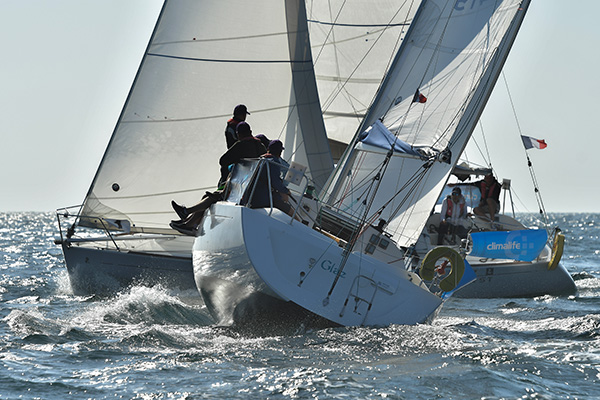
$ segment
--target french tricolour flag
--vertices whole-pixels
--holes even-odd
[[[419,89],[417,89],[413,98],[413,102],[424,103],[427,101],[427,98],[421,93]]]
[[[543,149],[547,147],[545,140],[536,139],[532,137],[522,135],[521,137],[526,150],[527,149],[534,148],[540,149]]]

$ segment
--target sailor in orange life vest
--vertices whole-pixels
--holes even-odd
[[[466,238],[467,230],[461,223],[467,217],[467,208],[465,200],[459,187],[454,187],[451,194],[444,199],[440,217],[440,223],[438,229],[438,245],[442,245],[445,236],[448,232],[453,235],[452,242],[455,242],[454,235],[457,235],[461,238]]]
[[[494,223],[496,214],[500,209],[499,198],[501,187],[500,183],[495,178],[492,174],[488,174],[482,180],[467,184],[470,185],[475,186],[480,189],[481,195],[481,200],[478,206],[473,209],[473,212],[477,215],[482,216],[486,216],[486,213],[489,213],[492,224]]]
[[[250,114],[244,104],[238,104],[234,109],[233,113],[233,117],[227,121],[225,132],[226,143],[228,149],[232,147],[235,142],[239,139],[237,135],[237,125],[241,122],[246,121],[246,116]]]

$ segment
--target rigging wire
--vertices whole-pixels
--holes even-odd
[[[470,144],[471,142],[476,148],[479,154],[484,161],[488,164],[487,166],[491,168],[491,163],[488,158],[487,159],[478,141],[473,137],[472,136]],[[466,159],[468,163],[472,163],[469,159],[469,158],[468,154],[464,153],[460,155]],[[484,134],[483,131],[482,129],[482,134]]]
[[[367,225],[367,220],[371,220],[368,216],[376,196],[375,196],[381,184],[383,176],[393,153],[393,146],[388,152],[376,175],[371,179],[371,183],[365,196],[363,203],[365,206],[361,219],[352,234],[343,251],[341,261],[336,275],[328,292],[326,298],[322,301],[325,306],[329,303],[329,298],[333,291],[344,269],[352,250],[361,234],[366,230]],[[372,191],[373,195],[369,196]]]
[[[417,89],[418,92],[423,84],[429,71],[433,68],[433,72],[439,61],[440,54],[439,50],[445,37],[454,9],[451,9],[448,17],[443,27],[436,45],[436,49],[432,54],[427,65],[422,74]],[[384,207],[397,197],[401,191],[409,187],[408,183],[413,182],[413,186],[406,192],[404,198],[390,214],[390,220],[395,218],[401,212],[402,208],[421,184],[425,177],[425,173],[421,173],[420,179],[416,180],[414,175],[384,206]],[[408,109],[404,115],[402,121],[394,133],[395,138],[392,149],[399,139],[399,135],[407,120],[409,112],[413,107],[413,102],[408,104]],[[447,126],[443,134],[432,144],[432,148],[441,141],[443,137],[450,133],[450,127],[454,125],[452,122],[457,120],[460,113],[459,110]],[[433,164],[433,160],[429,160],[420,171],[428,171]],[[423,108],[419,118],[418,125],[422,124],[422,119],[424,115],[425,109]],[[408,210],[407,218],[410,218],[415,210],[415,208]],[[467,102],[466,99],[461,109],[466,107]],[[396,96],[399,96],[400,87]],[[424,46],[421,52],[425,50]],[[448,145],[450,145],[450,138]],[[442,153],[438,153],[440,156]]]
[[[453,126],[458,127],[459,122],[464,118],[464,112],[469,104],[473,101],[473,97],[476,92],[475,88],[477,87],[476,83],[481,81],[483,75],[478,78],[473,76],[473,82],[471,85],[471,92],[466,98],[461,107],[459,107],[454,116],[447,125],[442,135],[432,144],[432,149],[435,144],[440,143],[447,134],[451,133],[451,129]],[[451,148],[466,132],[461,130],[453,139],[451,136],[445,148]],[[391,215],[394,216],[399,214],[404,204],[408,199],[410,195],[410,191],[396,208]],[[404,124],[407,114],[405,114],[404,120],[396,131],[395,134],[397,139],[400,130]],[[414,190],[416,190],[417,185],[420,185],[422,180],[426,178],[424,173],[415,185]],[[439,39],[441,43],[446,31],[447,26],[446,24]],[[435,59],[433,55],[426,69],[431,67]],[[419,87],[421,86],[425,79],[425,75],[423,75]],[[415,210],[411,209],[408,217],[410,217]],[[489,59],[494,61],[494,56]],[[484,60],[479,60],[481,64]],[[474,114],[470,115],[472,119]],[[474,113],[475,109],[470,112]],[[394,197],[398,196],[398,192]],[[409,105],[409,109],[412,103]]]
[[[456,113],[446,128],[444,133],[447,134],[452,126],[458,127],[457,125],[464,119],[473,119],[477,117],[475,108],[467,109],[468,105],[474,102],[479,103],[485,101],[485,96],[482,92],[478,97],[480,98],[474,98],[477,94],[476,88],[478,87],[477,83],[484,84],[483,80],[485,79],[489,80],[493,77],[482,74],[478,77],[474,75],[470,86],[471,90],[465,101]],[[487,63],[483,58],[480,59],[478,64],[488,64],[482,71],[486,71],[492,67],[491,64],[499,61],[495,54],[498,50],[496,47],[493,51]],[[451,147],[460,140],[461,137],[469,133],[465,130],[460,130],[453,138],[451,137],[448,141],[448,146]],[[434,54],[430,59],[427,69],[431,68],[434,63],[437,59]],[[446,25],[442,32],[439,40],[442,40],[446,31]],[[400,130],[404,124],[404,120],[396,132],[396,140]],[[489,156],[489,149],[486,142],[484,143],[486,151]],[[401,210],[401,205],[395,210],[394,214],[397,214]],[[421,79],[420,85],[422,85],[425,78],[425,73]],[[405,121],[407,114],[404,114],[404,119]],[[469,114],[463,114],[466,110]],[[444,135],[438,139],[438,141],[442,139]],[[484,57],[483,53],[480,57]],[[409,109],[412,103],[409,105]]]
[[[488,167],[492,169],[492,163],[490,154],[489,149],[489,147],[487,143],[486,136],[483,127],[481,119],[478,120],[479,124],[482,134],[482,139],[484,143],[485,153],[486,151],[488,163],[489,164]],[[478,148],[479,148],[478,144],[476,144]]]
[[[487,157],[483,152],[477,140],[474,136],[471,138],[471,142],[475,145],[480,155],[487,167],[491,169],[493,173],[497,175],[497,173],[493,167],[493,163],[491,161],[489,150],[487,150],[487,143],[485,131],[483,129],[483,124],[481,120],[479,122],[481,130],[482,140],[486,143]],[[531,212],[527,206],[524,201],[511,186],[511,191],[514,195],[520,205],[520,209],[524,210],[524,212]],[[462,157],[463,156],[466,158],[470,165],[479,165],[474,162],[469,162],[467,153],[463,153]]]
[[[441,45],[442,43],[453,13],[453,9],[451,9],[450,13],[442,29],[434,49],[428,62],[422,73],[418,84],[416,88],[410,88],[411,92],[413,90],[419,91],[425,81],[426,77],[431,71],[435,72],[435,68],[438,64]],[[394,133],[396,138],[404,127],[411,109],[413,108],[414,102],[410,102],[406,111],[394,121],[390,121],[387,125],[392,126],[399,123]],[[399,98],[401,90],[406,87],[406,80],[410,77],[410,73],[406,75],[405,80],[402,84],[398,86],[398,89],[394,96],[390,96],[391,98],[386,114],[394,107],[397,98]],[[421,125],[425,110],[424,107],[421,112],[418,121],[414,123],[417,127]],[[420,51],[422,55],[426,50],[428,46],[423,46]],[[431,144],[432,148],[441,139],[437,139],[435,143]],[[440,13],[442,13],[446,10],[441,10]],[[436,28],[432,27],[432,32]],[[416,59],[416,60],[420,58],[420,54]],[[416,64],[410,68],[416,67]],[[385,119],[385,115],[381,117]],[[444,132],[447,133],[448,129]],[[419,131],[418,127],[416,130]],[[414,138],[416,141],[417,137]]]
[[[478,116],[475,107],[468,109],[468,105],[472,103],[482,103],[485,99],[485,95],[482,93],[478,95],[476,83],[485,84],[484,80],[489,80],[493,77],[483,74],[472,77],[471,88],[466,99],[452,118],[445,131],[445,135],[450,132],[450,128],[455,127],[463,120],[473,119]],[[421,74],[420,85],[424,83],[430,70],[435,67],[439,61],[439,52],[434,51],[429,59],[427,66]],[[489,56],[489,61],[479,58],[477,65],[484,64],[488,64],[483,69],[484,72],[491,68],[491,64],[499,61],[495,53],[498,49],[494,49],[491,55],[487,53],[480,57]],[[408,113],[407,111],[398,121],[400,125],[395,131],[395,140],[392,146],[399,140],[399,133],[405,123]],[[445,25],[441,29],[440,35],[437,41],[436,49],[439,49],[444,39],[450,18],[447,18]],[[462,130],[456,133],[455,137],[449,139],[450,148],[455,143],[459,142],[460,138],[469,133]],[[402,208],[402,203],[394,211],[394,215],[400,212]],[[489,148],[485,142],[485,151],[489,154]],[[387,171],[387,166],[381,169],[382,174]],[[408,112],[412,107],[413,103],[408,103]],[[394,99],[389,107],[393,108]]]
[[[330,94],[326,100],[322,102],[322,110],[324,114],[333,103],[336,98],[344,91],[346,86],[350,81],[371,52],[375,47],[383,36],[386,31],[391,27],[404,26],[408,25],[408,17],[414,4],[414,0],[410,0],[411,4],[402,23],[392,23],[399,14],[409,0],[406,0],[403,4],[399,5],[390,18],[387,24],[377,25],[377,27],[383,27],[369,48],[345,80],[339,85],[338,89]],[[334,28],[337,26],[348,26],[344,24],[338,24],[338,21],[347,1],[344,1],[333,21],[316,57],[313,63],[316,65],[327,44],[329,43],[329,38],[334,36]],[[403,35],[399,35],[394,49],[390,54],[385,71],[387,71],[393,59],[401,39]],[[349,101],[353,97],[350,93],[346,93],[348,102],[352,107],[356,115],[358,115],[358,111],[355,106],[354,102]],[[339,52],[335,38],[330,43],[335,47],[336,61]],[[380,88],[383,81],[383,76],[380,82]],[[336,67],[340,64],[337,60]],[[340,77],[342,76],[338,73]]]
[[[423,71],[420,78],[419,87],[423,84],[428,74],[437,63],[439,59],[439,51],[434,51],[430,58],[427,66]],[[394,131],[394,141],[391,146],[392,150],[399,139],[399,134],[413,105],[412,102],[409,103],[407,112],[403,116],[401,125]],[[397,207],[390,217],[392,219],[399,212],[406,201],[417,188],[421,180],[419,180],[406,194],[405,200]],[[392,151],[390,151],[383,162],[382,161],[380,172],[381,176],[378,176],[378,185],[379,185],[383,176],[387,170],[388,165],[392,155]],[[451,18],[446,19],[446,20],[436,44],[436,50],[440,48],[444,38]],[[363,221],[366,221],[366,215],[369,211],[370,206],[364,209],[364,214]],[[397,192],[386,204],[396,199],[400,192]],[[408,187],[406,182],[400,191],[404,190]],[[431,166],[431,161],[427,161],[427,165]],[[389,108],[393,108],[393,100]],[[374,199],[370,199],[370,203],[371,205]],[[423,112],[421,112],[421,119],[423,116]],[[451,8],[450,13],[452,14],[453,10]],[[411,214],[415,210],[410,210]],[[413,182],[410,179],[408,183]],[[424,52],[424,48],[420,50]],[[456,115],[454,119],[458,118]],[[378,212],[381,213],[382,209]]]
[[[548,218],[539,189],[537,178],[531,161],[524,145],[523,146],[523,150],[525,153],[528,167],[534,188],[535,195],[539,208],[539,212],[543,218],[546,226],[546,229],[549,230],[549,223]],[[516,111],[512,97],[505,74],[502,72],[503,81],[504,81],[508,96],[512,109],[515,120],[517,125],[518,133],[521,139],[523,135],[518,119]]]

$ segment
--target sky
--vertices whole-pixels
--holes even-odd
[[[2,140],[0,148],[0,212],[21,211],[53,211],[59,208],[80,204],[89,188],[128,93],[162,4],[160,0],[1,0],[0,5],[0,36],[3,44],[0,62],[0,133]],[[497,177],[511,179],[517,211],[538,211],[531,176],[527,168],[526,153],[520,141],[520,134],[546,140],[547,149],[528,151],[545,209],[549,212],[600,212],[600,184],[592,177],[599,165],[600,139],[594,117],[600,113],[600,81],[597,76],[600,65],[600,24],[596,21],[600,11],[600,0],[565,1],[551,0],[533,0],[500,79],[493,92],[475,134],[479,147],[488,152]],[[470,146],[470,159],[478,161],[477,149]],[[481,127],[485,135],[485,143],[481,138]]]

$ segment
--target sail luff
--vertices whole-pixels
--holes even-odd
[[[466,111],[461,120],[457,126],[457,132],[464,132],[470,139],[496,84],[516,38],[518,32],[522,24],[530,4],[532,0],[522,0],[519,12],[517,12],[506,34],[490,62],[490,67],[486,70],[486,74],[481,79],[487,81],[486,85],[489,89],[474,95],[474,99],[480,99],[479,102],[475,101],[470,102],[469,107],[474,110]],[[468,141],[466,139],[456,155],[453,167],[458,163],[458,158],[464,151],[467,145]],[[481,89],[485,85],[479,85],[477,89]]]
[[[79,215],[84,217],[79,219],[78,224],[82,226],[86,226],[103,228],[102,224],[100,224],[94,219],[90,219],[90,215],[85,210],[88,199],[90,199],[99,174],[106,159],[111,145],[115,139],[115,136],[120,123],[123,118],[125,111],[130,100],[141,71],[142,66],[148,54],[159,25],[167,4],[171,0],[164,0],[155,25],[141,60],[132,84],[129,91],[123,107],[122,108],[104,153],[86,194],[83,202],[79,211]]]

